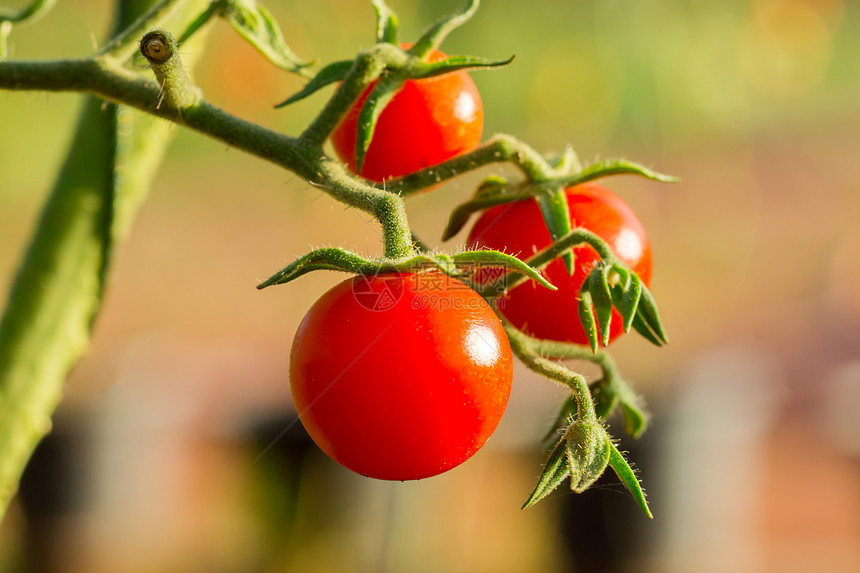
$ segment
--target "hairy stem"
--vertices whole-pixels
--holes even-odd
[[[554,173],[552,168],[541,154],[523,142],[509,135],[497,134],[491,140],[470,152],[456,157],[434,166],[423,169],[404,177],[386,182],[386,189],[403,197],[489,164],[509,162],[516,166],[531,182],[545,179]]]

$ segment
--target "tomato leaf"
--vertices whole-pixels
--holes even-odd
[[[306,84],[304,88],[284,101],[274,106],[276,108],[281,108],[301,100],[311,95],[326,86],[343,80],[354,64],[354,60],[341,60],[329,64],[320,69],[316,75]]]
[[[396,15],[386,4],[383,0],[372,0],[372,4],[376,15],[377,22],[376,39],[377,43],[388,43],[398,45],[398,31],[399,21]]]
[[[356,171],[360,173],[379,118],[384,109],[402,87],[403,81],[400,77],[389,75],[384,75],[380,79],[360,110],[357,125],[355,154],[356,158]]]
[[[286,44],[279,26],[269,11],[254,0],[229,0],[223,10],[223,15],[238,34],[250,43],[273,64],[282,69],[305,76],[309,73],[304,69],[313,64],[301,61]]]
[[[566,478],[570,476],[570,470],[567,457],[567,440],[563,437],[556,444],[550,453],[534,490],[521,508],[524,509],[532,506],[544,498],[558,487]]]
[[[612,298],[607,276],[607,267],[602,264],[598,264],[590,274],[589,289],[592,295],[594,306],[600,337],[600,341],[603,346],[607,346],[609,342],[610,329],[612,316]]]
[[[466,23],[473,15],[476,11],[479,5],[479,0],[469,0],[465,8],[461,11],[450,16],[441,19],[425,31],[425,32],[408,51],[413,55],[422,59],[433,50],[437,48],[450,32]]]
[[[410,79],[424,79],[464,70],[491,69],[505,66],[511,63],[515,59],[515,55],[505,60],[492,60],[485,58],[469,56],[453,56],[437,62],[421,62],[412,66],[409,75]]]
[[[622,483],[631,494],[643,513],[650,519],[654,518],[648,506],[644,491],[634,472],[621,453],[614,444],[610,440],[609,464],[615,472]]]

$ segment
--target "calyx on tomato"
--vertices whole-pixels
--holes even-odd
[[[590,343],[579,318],[579,297],[583,283],[599,260],[597,253],[589,246],[580,246],[573,249],[575,263],[573,275],[569,274],[561,260],[554,260],[543,271],[546,278],[559,289],[555,291],[537,288],[529,281],[511,289],[499,304],[500,311],[513,325],[538,338],[581,344]],[[652,269],[652,255],[649,240],[641,223],[630,207],[616,194],[597,184],[586,184],[565,190],[572,228],[580,227],[590,230],[606,242],[617,258],[635,272],[646,286],[650,284]],[[498,206],[485,211],[469,232],[468,248],[487,248],[506,251],[524,260],[553,243],[537,204],[533,199]],[[623,333],[622,319],[614,308],[608,340],[614,340]]]

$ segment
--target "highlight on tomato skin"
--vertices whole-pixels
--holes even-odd
[[[458,71],[430,78],[406,81],[401,89],[383,110],[378,120],[360,175],[377,182],[410,174],[421,169],[435,165],[473,149],[480,143],[483,126],[483,105],[477,88],[467,71]],[[375,81],[353,105],[332,134],[331,139],[336,154],[352,172],[356,172],[355,154],[357,123],[360,110],[376,83]],[[440,61],[448,56],[435,49],[428,57],[429,62]]]
[[[290,357],[290,384],[295,407],[308,433],[326,454],[343,466],[362,475],[385,480],[409,480],[425,478],[447,471],[468,459],[482,447],[500,422],[508,401],[512,380],[512,352],[501,322],[484,299],[459,280],[430,272],[357,277],[344,281],[325,293],[310,309],[297,330]]]
[[[599,257],[591,247],[582,246],[574,248],[575,268],[573,275],[569,275],[561,259],[556,259],[543,270],[545,277],[559,289],[551,292],[528,281],[512,289],[499,306],[500,312],[516,327],[538,338],[588,345],[588,339],[582,327],[578,312],[580,288]],[[616,194],[602,186],[592,183],[566,189],[572,228],[585,227],[605,240],[616,256],[637,273],[646,286],[650,286],[653,265],[651,247],[643,225],[630,207]],[[492,208],[484,212],[470,231],[467,241],[469,249],[487,248],[505,251],[524,260],[553,243],[536,201],[521,201]],[[622,319],[614,308],[610,330],[610,341],[617,339],[623,332]]]

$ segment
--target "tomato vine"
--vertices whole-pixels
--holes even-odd
[[[372,0],[377,18],[376,43],[349,60],[330,63],[313,73],[313,64],[300,60],[287,45],[273,16],[254,0],[163,0],[119,32],[97,53],[87,58],[38,61],[6,60],[5,40],[17,24],[50,8],[50,0],[37,0],[18,14],[0,14],[0,89],[83,92],[187,127],[294,172],[344,204],[372,215],[382,227],[383,256],[375,260],[334,247],[313,250],[259,285],[259,289],[289,282],[313,270],[332,270],[361,275],[437,272],[463,282],[491,303],[528,279],[538,283],[535,288],[555,289],[540,271],[557,258],[573,274],[575,247],[594,250],[596,261],[578,293],[580,314],[591,348],[531,337],[499,315],[513,352],[527,367],[569,388],[571,396],[562,406],[554,427],[560,434],[526,507],[537,502],[568,478],[573,491],[583,491],[611,466],[645,513],[651,515],[638,480],[606,429],[605,419],[619,406],[627,432],[636,437],[644,431],[647,417],[642,404],[600,345],[608,344],[609,320],[617,312],[626,331],[632,328],[659,346],[667,340],[653,297],[637,275],[614,252],[604,238],[572,221],[565,191],[573,186],[614,175],[631,174],[669,183],[675,179],[619,158],[582,166],[570,147],[559,157],[547,157],[512,136],[500,134],[475,147],[472,142],[454,156],[383,182],[366,181],[324,151],[324,145],[356,105],[355,170],[360,173],[383,112],[407,82],[418,82],[467,70],[499,68],[511,62],[468,56],[442,56],[436,51],[445,37],[473,17],[480,2],[470,0],[460,12],[439,20],[410,45],[398,43],[398,18],[382,0]],[[62,273],[43,272],[41,255],[47,250],[60,251],[64,236],[42,224],[21,268],[0,327],[0,508],[2,516],[32,449],[47,431],[67,373],[83,351],[102,296],[100,288],[71,299],[70,306],[81,311],[48,318],[50,288],[61,288]],[[337,87],[320,112],[299,136],[287,136],[229,114],[208,102],[186,73],[178,45],[194,38],[216,17],[226,21],[275,65],[309,80],[304,88],[278,106],[289,105],[335,83]],[[429,252],[411,231],[403,202],[408,196],[493,163],[511,163],[522,173],[519,182],[489,175],[471,198],[452,212],[443,238],[455,235],[473,214],[495,206],[528,201],[536,203],[552,242],[526,260],[493,249],[449,253]],[[97,232],[100,256],[94,267],[75,269],[76,280],[102,279],[111,261],[107,255],[122,237],[110,229]],[[46,347],[30,320],[44,315],[44,328],[79,330],[76,340],[58,340]],[[581,358],[599,365],[603,376],[592,383],[554,359]],[[63,191],[59,186],[46,207],[44,222],[54,216],[83,220],[88,214],[72,211],[59,200]],[[475,266],[502,269],[502,274],[489,284],[476,279]],[[108,220],[118,216],[124,204],[120,201],[104,203]],[[63,360],[46,365],[55,351],[63,354]],[[33,284],[49,285],[40,293],[28,288]],[[115,198],[115,181],[103,197]],[[29,377],[37,370],[41,377],[36,385]]]

